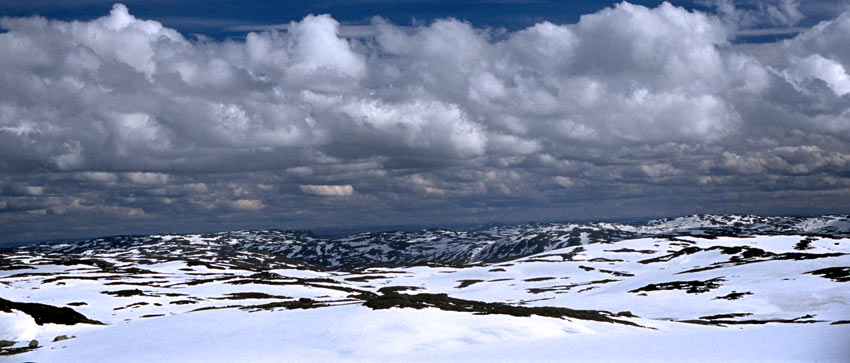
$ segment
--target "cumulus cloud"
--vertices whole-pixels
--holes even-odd
[[[732,26],[738,28],[750,28],[758,26],[779,26],[786,27],[795,25],[806,17],[800,10],[801,2],[798,0],[770,0],[764,1],[706,0],[702,0],[697,2],[715,7],[725,21],[726,21]]]
[[[145,172],[132,172],[128,173],[124,173],[124,177],[131,182],[135,184],[147,185],[151,185],[164,184],[168,182],[168,175],[159,173]]]
[[[398,26],[378,17],[355,31],[327,15],[312,15],[289,24],[225,41],[191,40],[155,21],[139,19],[120,3],[103,17],[89,21],[64,22],[36,17],[0,19],[0,176],[0,229],[19,231],[66,223],[94,214],[150,217],[151,223],[219,228],[214,214],[223,211],[262,212],[266,223],[319,224],[409,222],[428,215],[432,220],[567,218],[591,211],[601,217],[636,214],[653,204],[652,213],[673,214],[707,208],[716,211],[808,212],[814,207],[770,193],[819,191],[829,206],[847,196],[850,133],[849,14],[844,14],[774,45],[774,57],[755,56],[732,43],[737,31],[754,25],[791,26],[800,23],[799,2],[782,0],[754,8],[727,1],[714,2],[717,13],[692,12],[665,2],[654,9],[625,2],[582,17],[576,24],[541,23],[515,31],[479,28],[452,18],[415,26]],[[352,196],[357,189],[357,198],[316,198],[311,196]]]
[[[240,199],[238,200],[232,201],[228,203],[231,208],[235,210],[242,211],[256,211],[265,208],[265,205],[261,202],[263,201],[257,200]]]
[[[299,187],[301,191],[307,194],[322,196],[340,197],[345,196],[351,196],[354,191],[353,187],[350,185],[300,185]]]

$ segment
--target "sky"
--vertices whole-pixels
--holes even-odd
[[[704,213],[753,213],[767,215],[850,213],[850,4],[846,1],[753,1],[707,0],[682,2],[538,1],[194,1],[6,0],[0,3],[0,243],[124,234],[215,231],[258,228],[313,229],[454,225],[494,222],[618,220]]]

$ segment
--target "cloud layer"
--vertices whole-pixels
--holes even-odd
[[[365,37],[342,37],[339,23],[327,15],[309,16],[278,31],[250,33],[242,40],[190,39],[156,22],[136,18],[120,3],[105,17],[86,22],[66,22],[37,18],[0,18],[0,157],[0,231],[0,240],[170,229],[216,229],[240,226],[317,227],[334,225],[420,223],[645,216],[700,212],[818,213],[848,211],[850,179],[850,12],[771,47],[775,57],[758,56],[730,42],[739,24],[730,23],[731,10],[714,15],[663,4],[654,9],[622,2],[566,26],[544,22],[516,32],[478,28],[451,18],[415,27],[399,27],[375,17]],[[794,1],[776,6],[775,23],[787,25],[799,22]]]

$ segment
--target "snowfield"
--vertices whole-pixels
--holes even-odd
[[[338,267],[347,258],[345,254],[324,256],[325,267],[274,254],[256,240],[269,231],[229,233],[227,239],[199,235],[102,239],[73,244],[28,246],[0,252],[0,333],[2,362],[102,362],[358,361],[850,361],[850,250],[845,217],[832,216],[798,222],[812,228],[832,228],[814,233],[790,229],[788,219],[754,225],[753,219],[725,216],[693,217],[654,222],[641,226],[573,226],[571,230],[597,228],[596,239],[582,238],[561,246],[564,226],[544,225],[501,227],[502,239],[488,237],[483,241],[455,233],[466,240],[451,239],[448,231],[432,238],[455,252],[463,245],[502,251],[533,234],[544,250],[535,254],[453,264],[447,262]],[[357,246],[334,246],[326,251],[348,251],[371,246],[363,236],[332,241]],[[376,248],[374,253],[418,253],[415,241],[400,247],[396,239],[390,248]],[[629,227],[636,238],[601,240],[600,235],[618,236]],[[521,255],[529,248],[514,249]],[[756,229],[763,234],[743,233]]]

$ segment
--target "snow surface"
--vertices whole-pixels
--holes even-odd
[[[739,237],[678,236],[640,238],[567,247],[505,261],[458,266],[429,266],[373,267],[349,270],[323,270],[285,262],[259,276],[245,261],[270,259],[255,250],[226,254],[208,253],[203,240],[174,241],[186,251],[205,251],[188,259],[149,253],[137,246],[85,251],[78,255],[20,250],[3,256],[10,269],[0,270],[0,296],[7,300],[66,306],[107,325],[37,325],[31,317],[16,310],[0,314],[0,339],[15,341],[18,348],[37,338],[42,348],[0,359],[11,362],[84,362],[377,361],[850,361],[850,291],[847,280],[811,273],[820,269],[850,267],[850,242],[847,238],[791,234]],[[474,314],[430,308],[393,308],[376,311],[365,306],[359,293],[382,294],[381,287],[409,287],[403,294],[442,293],[465,300],[507,303],[516,306],[562,307],[603,311],[615,319],[640,325],[632,326],[571,318]],[[320,305],[311,309],[262,306],[269,303],[295,302],[304,297]],[[62,256],[78,258],[84,255],[91,259],[59,264]],[[51,342],[58,335],[76,336],[69,340]],[[141,294],[115,295],[137,289]]]
[[[11,362],[37,361],[50,362],[207,362],[353,361],[431,362],[436,361],[584,361],[588,360],[669,361],[847,361],[850,348],[840,340],[850,335],[850,325],[824,326],[801,326],[773,325],[742,328],[726,328],[695,326],[678,326],[672,323],[656,323],[658,330],[627,328],[608,324],[571,321],[533,317],[528,318],[474,315],[430,309],[394,309],[375,311],[359,306],[341,306],[323,309],[249,313],[231,310],[197,312],[141,321],[98,330],[35,352],[12,358]]]

